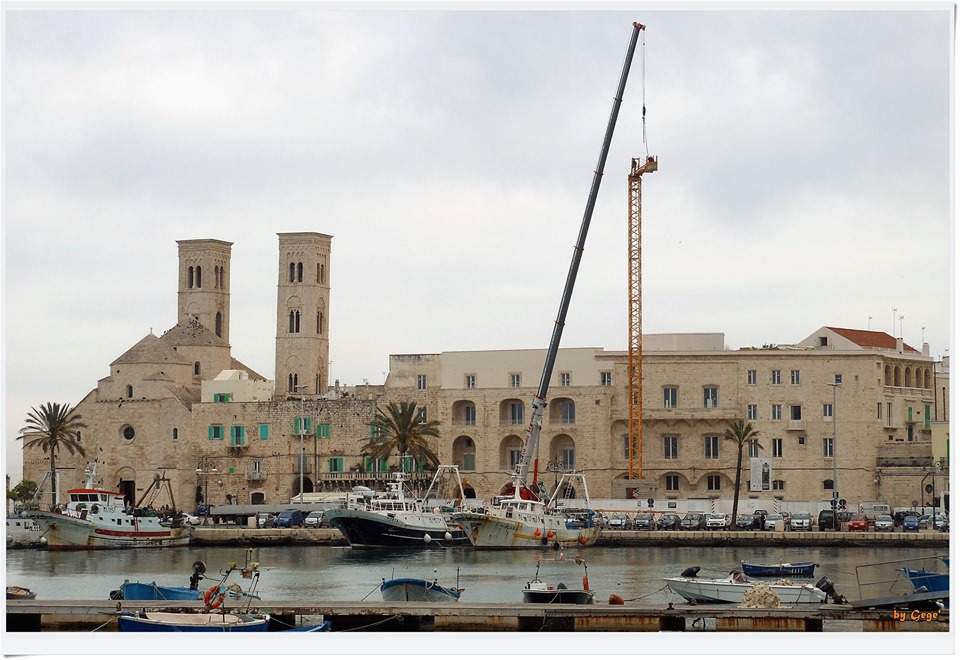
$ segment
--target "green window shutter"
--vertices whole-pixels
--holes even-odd
[[[330,439],[330,424],[317,424],[316,429],[316,437],[323,439]]]
[[[382,472],[386,472],[388,468],[387,462],[387,458],[381,458],[379,464],[379,471]]]
[[[929,404],[924,404],[924,429],[930,429],[930,423],[931,413]]]
[[[269,424],[260,424],[259,429],[259,437],[261,440],[265,440],[269,439]]]
[[[299,417],[294,419],[294,434],[299,435],[300,433],[300,423],[301,421]]]
[[[364,472],[372,472],[373,460],[371,457],[364,457]]]
[[[228,474],[233,474],[235,470],[235,468],[233,467],[228,467]]]
[[[370,436],[371,440],[379,440],[378,425],[374,424],[370,424]]]
[[[214,429],[215,429],[214,425],[210,425],[208,428],[208,438],[211,440],[215,439],[215,433]]]

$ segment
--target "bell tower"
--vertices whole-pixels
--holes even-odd
[[[214,239],[177,240],[179,255],[178,294],[178,324],[185,327],[194,319],[229,345],[230,311],[230,262],[232,243]]]
[[[275,392],[278,397],[302,391],[307,394],[323,394],[327,389],[329,349],[330,248],[332,236],[313,232],[279,233],[279,253],[276,352]]]

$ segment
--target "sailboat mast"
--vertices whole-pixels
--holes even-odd
[[[515,470],[513,482],[515,497],[520,495],[519,490],[526,482],[530,458],[533,457],[534,471],[532,485],[536,487],[538,472],[538,451],[543,412],[546,405],[546,396],[558,352],[561,337],[581,258],[599,190],[608,153],[640,31],[645,29],[645,25],[634,23],[633,28],[616,95],[613,104],[602,146],[568,273],[537,393],[532,403],[531,422],[527,430],[524,446]]]

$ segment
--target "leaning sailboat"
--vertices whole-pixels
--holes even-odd
[[[595,542],[599,532],[590,515],[571,516],[560,505],[559,495],[567,491],[575,480],[581,483],[589,512],[589,497],[584,476],[575,472],[564,475],[551,498],[546,503],[540,498],[538,482],[538,452],[543,413],[547,403],[546,395],[559,349],[559,344],[595,204],[630,67],[640,32],[645,26],[635,22],[594,177],[547,354],[539,387],[532,403],[532,417],[512,480],[490,506],[480,510],[464,511],[453,514],[452,519],[463,528],[474,547],[479,549],[536,548],[569,544],[589,545]],[[527,480],[531,460],[533,465],[533,476],[529,484]]]

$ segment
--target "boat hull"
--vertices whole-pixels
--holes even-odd
[[[745,593],[758,582],[736,582],[726,579],[692,578],[663,578],[669,588],[689,602],[704,603],[742,603]],[[827,595],[812,585],[784,585],[762,582],[775,591],[782,605],[806,604],[811,605],[824,603]]]
[[[40,512],[35,517],[43,524],[48,524],[45,534],[48,549],[60,550],[73,549],[97,549],[175,547],[188,545],[190,541],[190,529],[185,527],[162,527],[156,519],[141,520],[139,524],[126,527],[113,526],[56,513]]]
[[[442,516],[432,515],[411,515],[391,517],[380,513],[354,509],[331,509],[325,515],[329,522],[343,534],[352,547],[434,547],[463,546],[470,543],[463,530],[456,526],[446,524]]]
[[[6,545],[7,549],[40,547],[46,544],[46,540],[43,527],[35,520],[31,518],[15,517],[11,517],[6,519]]]
[[[484,513],[472,512],[455,513],[452,518],[466,531],[472,545],[478,549],[541,549],[558,544],[562,546],[580,545],[587,546],[595,544],[599,529],[595,527],[587,527],[568,529],[565,516],[542,515],[520,516],[508,517],[504,511],[492,510]]]
[[[745,561],[741,561],[742,570],[745,575],[753,577],[812,577],[818,564],[812,562],[784,563],[772,565],[765,565],[751,564]]]
[[[384,581],[380,587],[383,600],[391,602],[400,601],[429,602],[457,602],[461,594],[461,590],[442,587],[435,581],[413,578],[399,578]]]
[[[546,604],[591,604],[595,602],[595,594],[591,591],[576,589],[523,589],[523,602],[527,603]]]
[[[137,613],[123,613],[118,618],[120,632],[263,632],[268,630],[270,615],[242,615],[212,612],[208,613],[188,613],[141,612]]]

